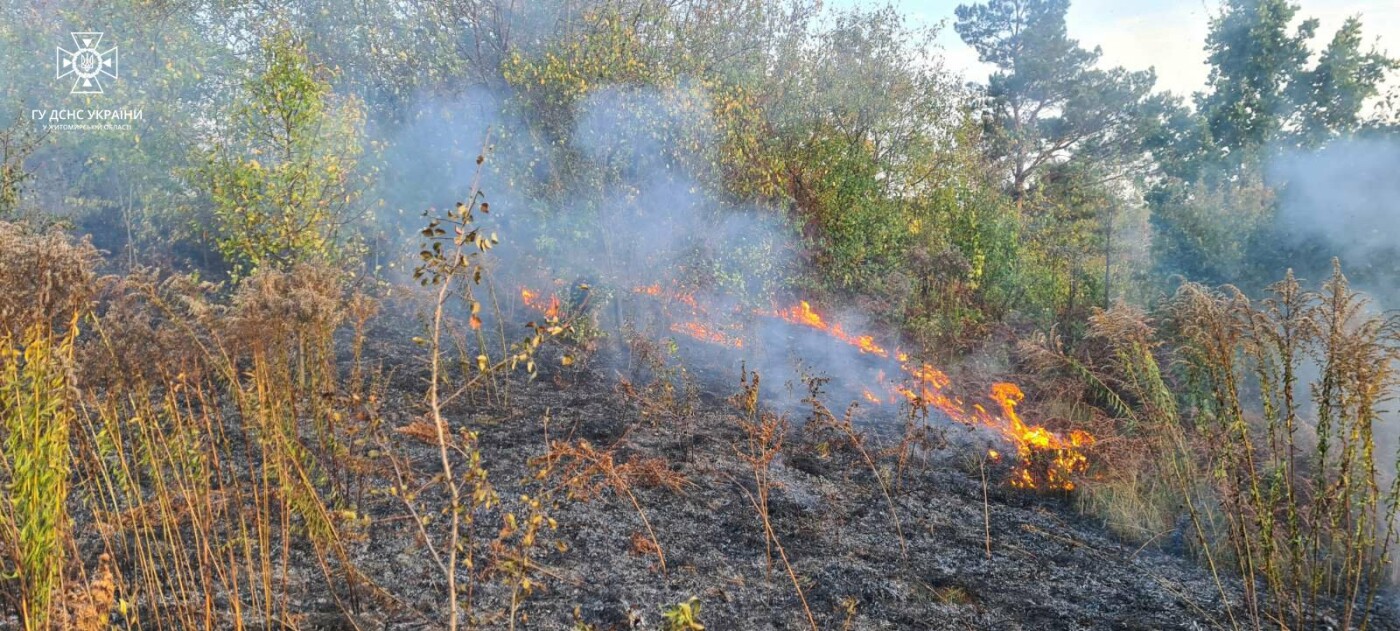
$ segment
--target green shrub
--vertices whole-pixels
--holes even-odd
[[[264,45],[265,69],[245,84],[246,100],[234,108],[229,128],[222,129],[195,176],[211,200],[214,235],[219,250],[240,277],[262,267],[286,268],[296,263],[313,262],[344,263],[352,260],[360,248],[354,230],[366,209],[362,202],[365,177],[358,164],[365,150],[361,139],[366,112],[358,99],[334,96],[321,68],[312,63],[303,46],[284,34]]]

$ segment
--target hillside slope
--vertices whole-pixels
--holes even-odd
[[[971,429],[930,418],[920,440],[906,441],[906,464],[900,468],[901,422],[855,429],[860,449],[847,431],[788,410],[789,433],[768,468],[770,519],[782,551],[769,548],[755,503],[757,493],[742,405],[720,385],[701,386],[686,403],[680,393],[668,402],[656,382],[634,384],[612,367],[545,375],[516,391],[510,404],[480,402],[454,410],[452,423],[478,431],[481,456],[501,497],[549,498],[543,510],[559,524],[556,532],[543,529],[534,560],[543,586],[523,598],[530,628],[657,628],[663,609],[696,596],[707,629],[810,629],[782,555],[786,555],[819,629],[1205,629],[1231,626],[1222,589],[1239,608],[1239,582],[1223,576],[1219,587],[1208,570],[1165,549],[1184,549],[1180,534],[1166,533],[1152,545],[1140,547],[1116,540],[1100,526],[1076,515],[1066,497],[1013,489],[1006,483],[1007,467],[979,461]],[[414,528],[400,521],[371,527],[360,568],[401,593],[416,594],[415,607],[430,611],[441,605],[439,574],[426,564],[409,562],[417,552]],[[511,588],[499,582],[480,585],[474,595],[474,609],[487,626],[511,605]],[[403,441],[424,476],[433,472],[436,449],[426,437]],[[414,417],[408,411],[386,415],[388,425],[406,427]],[[615,479],[591,464],[605,459],[624,473]],[[554,456],[543,479],[535,476],[548,452]],[[888,496],[872,472],[872,463],[889,484]],[[652,537],[659,542],[667,570],[662,572]],[[392,627],[404,619],[367,615]],[[412,409],[411,391],[403,391],[402,409]],[[494,526],[484,526],[479,536],[494,537]],[[1319,613],[1319,623],[1329,627],[1330,616]],[[1381,618],[1374,628],[1394,628]]]

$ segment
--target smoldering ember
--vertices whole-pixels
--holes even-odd
[[[1159,0],[1118,3],[1060,0],[453,0],[396,1],[6,0],[0,21],[0,630],[552,630],[603,631],[990,629],[1400,629],[1397,514],[1400,474],[1400,52],[1400,12],[1391,0]]]

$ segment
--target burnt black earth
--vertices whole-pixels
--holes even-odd
[[[819,629],[1214,629],[1244,625],[1240,581],[1212,573],[1184,554],[1186,531],[1165,534],[1147,545],[1121,541],[1096,522],[1076,514],[1070,497],[1012,489],[1005,481],[1008,470],[978,463],[981,450],[968,429],[930,419],[931,434],[900,469],[893,453],[903,431],[893,420],[888,431],[866,426],[864,447],[888,481],[899,529],[891,519],[890,502],[859,451],[803,424],[799,412],[789,412],[794,421],[780,456],[771,464],[770,519]],[[623,385],[633,379],[634,393],[646,379],[620,359],[600,357],[582,366],[543,372],[534,380],[517,379],[507,400],[464,402],[451,410],[451,423],[477,431],[484,464],[503,503],[478,515],[474,535],[480,543],[496,537],[505,511],[520,511],[520,495],[550,498],[544,509],[559,525],[537,545],[535,588],[522,600],[516,629],[660,629],[663,610],[695,597],[706,630],[812,628],[779,554],[770,550],[753,501],[754,474],[738,454],[746,438],[730,396],[739,390],[739,374],[706,379],[684,427],[654,409]],[[357,612],[344,613],[319,598],[324,628],[349,627],[396,629],[432,628],[443,612],[444,581],[420,543],[420,536],[397,500],[381,498],[354,560],[365,577],[393,596],[392,606],[365,597]],[[631,489],[665,554],[666,570],[661,571],[647,527],[630,498],[604,487],[592,498],[570,499],[565,491],[534,479],[528,463],[546,453],[546,440],[587,443],[613,452],[617,464],[658,459],[687,482],[680,491],[639,482]],[[396,371],[383,406],[385,427],[402,427],[422,417],[422,380],[410,370]],[[506,581],[477,578],[471,593],[471,623],[479,628],[505,628],[513,591]],[[439,467],[436,445],[404,437],[398,447],[421,477],[433,476]],[[409,366],[411,350],[383,344],[381,362]],[[1338,628],[1339,613],[1319,610],[1316,628]],[[1399,629],[1383,610],[1371,620],[1371,629]],[[540,363],[559,367],[558,356],[546,353]]]

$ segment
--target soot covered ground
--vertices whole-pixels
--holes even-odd
[[[450,423],[478,431],[481,455],[503,504],[481,513],[472,534],[480,545],[498,536],[505,512],[522,512],[521,494],[548,498],[544,508],[559,528],[544,533],[535,549],[533,582],[542,584],[521,601],[518,629],[660,629],[662,609],[696,596],[706,629],[805,629],[809,624],[777,551],[770,550],[750,495],[755,489],[752,472],[737,451],[746,439],[730,396],[739,389],[712,379],[701,391],[685,427],[619,385],[630,377],[611,367],[585,369],[514,383],[509,403],[480,401],[451,408]],[[1144,548],[1119,541],[1093,522],[1075,515],[1065,498],[1009,489],[1004,471],[990,466],[985,487],[974,447],[964,443],[969,430],[932,421],[943,447],[918,451],[891,493],[904,541],[903,552],[885,495],[863,456],[831,435],[806,431],[797,424],[771,469],[770,519],[820,629],[1193,629],[1229,627],[1230,618],[1215,579],[1201,565],[1153,546]],[[396,598],[394,606],[364,605],[354,617],[362,628],[431,628],[443,610],[444,582],[397,498],[379,499],[354,560],[362,573]],[[646,527],[631,499],[600,482],[596,498],[573,501],[554,480],[535,480],[528,462],[546,453],[546,438],[611,448],[616,464],[657,459],[686,482],[680,491],[641,481],[631,490],[665,551],[666,571],[661,570]],[[471,621],[483,628],[504,628],[514,591],[502,576],[484,572],[471,589]],[[422,384],[405,370],[393,381],[383,406],[385,427],[405,427],[422,417]],[[439,471],[437,447],[397,432],[398,447],[419,479],[427,481]],[[900,422],[891,420],[892,431],[871,430],[865,446],[885,476],[898,465],[885,449],[898,439]],[[1223,577],[1223,589],[1238,608],[1239,582]],[[441,491],[425,491],[421,504],[446,501]],[[479,572],[491,562],[480,554],[474,561]],[[1393,629],[1385,619],[1372,626]]]

